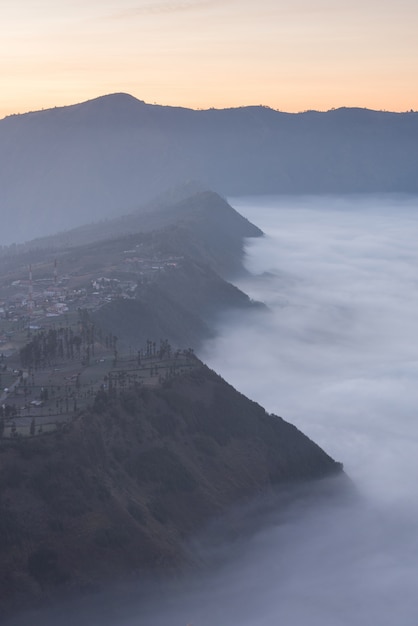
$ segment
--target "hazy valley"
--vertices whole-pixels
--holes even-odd
[[[0,243],[0,606],[12,626],[52,623],[111,626],[232,623],[247,626],[285,623],[322,625],[415,624],[413,585],[418,541],[415,525],[416,353],[417,114],[345,109],[289,115],[263,107],[201,111],[148,105],[122,93],[68,107],[9,117],[0,121],[1,213],[4,223]],[[233,197],[230,204],[210,188]]]
[[[1,303],[2,391],[1,433],[2,607],[12,609],[46,603],[135,576],[146,581],[152,572],[161,575],[192,563],[198,557],[185,553],[184,542],[215,517],[247,498],[292,483],[341,474],[341,466],[299,431],[242,396],[200,362],[193,351],[214,334],[217,320],[230,311],[257,311],[268,316],[267,309],[221,277],[243,275],[244,238],[262,236],[261,231],[243,218],[214,192],[200,192],[181,201],[154,207],[147,222],[145,214],[125,218],[130,234],[117,234],[120,221],[106,223],[95,235],[91,227],[66,233],[67,247],[61,235],[2,250]],[[144,227],[135,233],[134,222]]]

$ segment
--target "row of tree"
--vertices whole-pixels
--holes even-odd
[[[23,368],[30,369],[38,369],[49,366],[57,359],[81,359],[88,365],[92,356],[94,357],[96,337],[96,328],[89,318],[80,311],[80,319],[76,332],[70,327],[51,328],[46,331],[38,331],[27,344],[20,349],[20,361]],[[116,344],[116,338],[111,337],[112,344]],[[109,337],[106,341],[110,342]]]

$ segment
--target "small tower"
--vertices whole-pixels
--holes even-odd
[[[29,314],[30,316],[33,310],[33,286],[32,269],[32,265],[29,265],[29,287],[28,302]]]

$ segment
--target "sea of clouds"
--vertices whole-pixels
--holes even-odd
[[[233,198],[233,206],[265,231],[264,238],[247,240],[246,265],[250,275],[236,284],[252,297],[266,303],[270,311],[228,315],[219,321],[218,338],[206,344],[201,357],[242,392],[300,428],[343,465],[357,492],[357,497],[314,499],[315,504],[303,498],[289,507],[283,517],[280,497],[275,511],[266,512],[258,530],[237,546],[223,545],[225,559],[206,576],[165,595],[145,614],[138,612],[139,623],[155,626],[268,626],[395,626],[416,626],[418,618],[417,589],[418,565],[418,243],[418,197],[385,196]],[[214,549],[203,542],[202,551]]]
[[[266,237],[248,241],[246,264],[252,276],[238,284],[252,297],[267,304],[272,314],[225,318],[220,325],[218,338],[206,347],[204,356],[209,363],[242,391],[271,411],[294,423],[336,458],[343,461],[348,474],[374,495],[390,499],[409,498],[415,487],[418,467],[417,443],[418,431],[418,328],[418,197],[385,196],[309,197],[235,200],[234,207],[263,229]]]
[[[296,425],[342,463],[361,495],[361,502],[353,502],[346,508],[323,508],[300,519],[292,529],[271,528],[268,549],[252,555],[252,567],[267,572],[272,561],[282,563],[281,552],[275,553],[275,544],[287,543],[286,556],[295,575],[281,578],[266,576],[258,589],[266,600],[258,618],[241,623],[268,626],[279,623],[302,625],[416,624],[418,617],[414,580],[418,573],[418,328],[418,197],[392,196],[371,196],[238,199],[232,202],[235,208],[262,228],[266,237],[248,241],[246,264],[251,276],[238,284],[255,299],[263,300],[270,309],[270,314],[223,318],[219,337],[206,347],[204,356],[210,365],[248,396]]]
[[[212,564],[205,575],[158,588],[156,594],[140,599],[131,588],[124,599],[103,601],[102,613],[77,610],[77,617],[60,615],[60,623],[120,626],[390,626],[415,626],[418,622],[417,586],[418,570],[418,329],[418,197],[398,196],[305,197],[233,198],[232,206],[264,230],[265,237],[247,241],[246,264],[250,274],[237,284],[253,298],[265,302],[270,311],[226,315],[219,321],[218,338],[206,344],[200,357],[242,392],[300,428],[344,466],[355,487],[356,495],[320,498],[321,485],[312,499],[302,497],[283,509],[281,498],[262,513],[254,532],[239,541],[214,544],[205,537],[193,547]],[[235,515],[251,517],[255,512],[243,509]]]

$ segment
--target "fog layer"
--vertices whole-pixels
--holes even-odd
[[[388,197],[355,196],[350,198],[322,197],[274,198],[266,200],[236,200],[234,206],[262,228],[266,234],[264,239],[248,240],[246,265],[254,276],[239,285],[254,298],[263,300],[271,309],[271,315],[224,319],[218,340],[207,346],[205,358],[233,384],[271,411],[294,423],[343,463],[351,477],[382,497],[409,497],[417,475],[418,463],[416,452],[418,425],[416,414],[418,395],[418,334],[416,329],[418,305],[418,197]]]
[[[270,306],[271,314],[222,320],[219,338],[207,346],[205,357],[211,366],[246,394],[299,427],[342,463],[364,497],[363,504],[350,506],[343,513],[330,510],[320,522],[310,515],[288,530],[276,528],[270,539],[270,548],[255,555],[251,566],[263,573],[273,561],[291,569],[294,575],[280,580],[269,572],[259,585],[269,597],[262,618],[247,623],[275,625],[284,612],[291,624],[412,624],[416,622],[416,598],[413,585],[418,571],[418,529],[417,525],[418,427],[418,336],[416,325],[418,306],[418,197],[356,196],[346,198],[320,197],[237,199],[232,205],[266,232],[264,239],[248,241],[246,265],[253,276],[238,285]],[[285,566],[276,540],[288,531]]]
[[[246,263],[252,275],[240,284],[253,298],[266,301],[271,311],[225,317],[219,324],[219,338],[207,344],[203,358],[239,390],[296,425],[344,465],[360,497],[320,498],[324,485],[315,488],[312,499],[303,498],[284,508],[280,496],[268,510],[263,510],[254,533],[231,543],[243,521],[251,519],[260,502],[235,514],[225,525],[232,532],[215,546],[207,537],[193,547],[204,561],[212,563],[206,575],[157,588],[156,594],[140,599],[133,588],[122,598],[109,596],[87,611],[77,607],[74,615],[60,611],[58,621],[64,626],[184,626],[188,623],[194,626],[417,626],[416,584],[418,569],[418,501],[416,487],[418,472],[418,425],[417,414],[418,334],[415,327],[418,307],[418,198],[390,197],[325,197],[242,199],[233,201],[233,206],[264,230],[266,237],[248,242]],[[57,620],[36,618],[23,624],[56,624]]]

